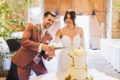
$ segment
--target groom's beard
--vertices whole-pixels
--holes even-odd
[[[47,23],[44,25],[45,29],[46,29],[50,28],[52,25],[53,24]]]

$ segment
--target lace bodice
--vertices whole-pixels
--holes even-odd
[[[66,36],[68,35],[63,35],[62,38],[62,42],[63,46],[64,46],[72,50],[73,49],[79,47],[81,44],[81,38],[79,34],[77,34],[71,41],[70,37]]]
[[[75,37],[72,39],[66,35],[62,35],[61,42],[62,42],[62,46],[66,47],[68,48],[63,49],[60,54],[59,57],[58,67],[58,71],[66,71],[71,64],[72,63],[72,59],[68,56],[69,52],[70,54],[72,50],[78,47],[80,47],[81,43],[81,38],[79,34],[75,35],[77,36],[73,36]]]

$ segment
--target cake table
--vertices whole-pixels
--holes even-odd
[[[29,80],[66,80],[64,79],[66,75],[66,72],[53,72],[55,73],[50,73],[43,75],[42,75],[35,77],[34,77]],[[114,78],[102,72],[97,71],[96,69],[90,69],[88,70],[89,76],[90,74],[93,78],[94,76],[94,80],[120,80],[120,79]]]

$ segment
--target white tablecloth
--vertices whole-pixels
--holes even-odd
[[[30,80],[65,80],[66,73],[64,72],[59,72],[55,73],[50,73],[43,75],[31,78]],[[105,73],[97,71],[96,69],[89,69],[88,71],[89,75],[93,77],[94,79],[95,80],[120,80],[120,79],[114,78],[110,76],[105,74]]]
[[[6,42],[3,37],[0,37],[0,52],[5,53],[10,53],[10,50]]]
[[[23,32],[14,32],[16,33],[12,33],[12,37],[15,38],[21,39],[23,34]]]
[[[120,72],[120,39],[101,39],[101,50],[102,54],[104,57],[108,62],[109,63],[113,66],[113,68],[119,72]]]

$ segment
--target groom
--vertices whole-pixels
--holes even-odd
[[[43,56],[46,59],[50,59],[54,57],[55,56],[54,49],[56,47],[52,46],[48,46],[49,41],[53,38],[52,37],[48,31],[47,31],[50,26],[54,23],[55,15],[53,12],[49,11],[48,11],[44,13],[43,22],[42,24],[32,25],[34,24],[30,23],[27,25],[22,37],[21,42],[21,46],[20,48],[12,59],[12,62],[17,65],[17,68],[19,80],[28,80],[30,75],[30,71],[32,70],[38,75],[44,74],[48,72],[47,71],[44,65],[41,57]]]

